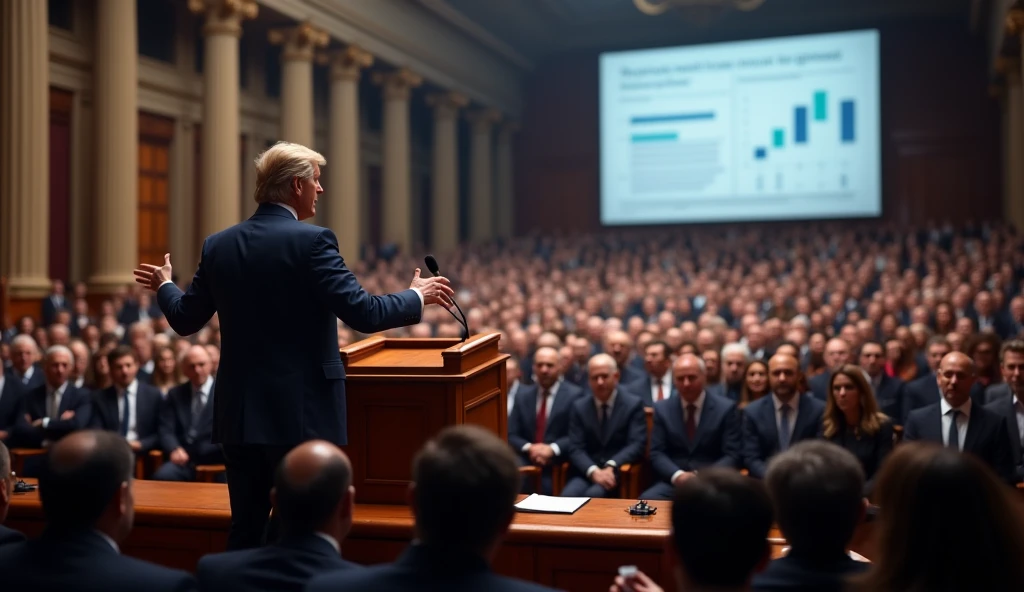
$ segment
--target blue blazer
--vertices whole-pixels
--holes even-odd
[[[20,381],[5,375],[4,385],[0,392],[0,431],[4,431],[8,432],[8,439],[12,439],[14,430],[19,418],[23,414],[19,413],[22,406],[22,400],[26,390]]]
[[[166,283],[158,289],[157,300],[171,327],[183,337],[198,332],[216,312],[221,325],[222,349],[215,402],[213,442],[225,444],[256,444],[289,446],[317,437],[341,445],[347,444],[345,384],[345,369],[340,359],[337,335],[337,318],[360,333],[372,333],[419,322],[422,309],[420,297],[411,289],[385,296],[373,296],[364,291],[339,254],[337,238],[331,230],[297,221],[290,212],[275,204],[262,204],[250,219],[208,237],[203,244],[199,266],[186,292],[182,293],[174,284]]]
[[[808,381],[808,387],[815,397],[821,401],[827,401],[828,395],[828,389],[832,374],[831,372],[827,371],[814,376]]]
[[[165,454],[169,454],[178,447],[182,447],[187,453],[192,464],[221,464],[225,461],[220,446],[212,442],[214,400],[217,381],[213,382],[205,406],[199,415],[194,426],[192,419],[193,391],[190,381],[171,388],[168,392],[160,413],[159,435],[161,448]]]
[[[880,411],[888,416],[895,422],[901,421],[903,414],[903,404],[905,383],[901,379],[894,377],[890,377],[883,372],[879,385],[874,394]]]
[[[280,591],[301,592],[312,577],[341,570],[363,570],[362,566],[343,560],[333,546],[325,540],[314,535],[286,538],[277,544],[264,547],[206,555],[199,561],[196,576],[203,590],[222,592],[243,592]]]
[[[775,415],[774,398],[769,394],[751,403],[744,408],[743,437],[743,457],[751,477],[763,478],[766,471],[768,459],[778,452],[778,432]],[[820,428],[825,405],[813,396],[806,393],[799,396],[796,421],[790,444],[806,439],[816,438]]]
[[[26,537],[20,532],[10,528],[0,525],[0,545],[2,545],[24,541]]]
[[[972,402],[971,414],[968,421],[967,434],[963,446],[963,452],[973,454],[992,468],[999,477],[1010,483],[1016,483],[1015,464],[1012,458],[1006,422],[1003,416]],[[943,440],[940,403],[936,403],[910,412],[904,430],[903,441],[927,441],[942,444]]]
[[[34,448],[40,448],[44,440],[56,441],[74,431],[84,429],[89,426],[91,419],[91,405],[89,391],[76,388],[70,384],[67,385],[60,401],[58,416],[50,419],[46,428],[33,426],[23,417],[27,414],[33,421],[46,416],[46,383],[30,390],[24,395],[17,423],[15,427],[14,440],[18,446]],[[60,415],[67,411],[74,411],[75,416],[67,420],[60,420]]]
[[[516,394],[516,401],[511,415],[508,420],[508,441],[518,455],[525,445],[534,443],[536,428],[536,414],[539,385],[521,385]],[[583,390],[568,381],[561,381],[545,423],[544,443],[557,444],[563,456],[567,454],[570,446],[569,429],[570,410],[577,399],[583,395]]]
[[[608,427],[602,439],[593,396],[583,396],[573,404],[570,416],[570,447],[569,458],[572,475],[585,476],[587,469],[594,464],[601,469],[610,461],[614,461],[617,467],[641,460],[646,446],[646,422],[643,402],[640,398],[619,389],[610,415]]]
[[[159,430],[161,409],[163,404],[163,396],[157,388],[145,383],[140,380],[137,384],[136,407],[132,412],[136,414],[136,431],[142,448],[141,453],[146,453],[151,450],[159,448],[160,440]],[[91,427],[98,429],[119,433],[121,416],[118,412],[117,392],[115,387],[111,386],[103,390],[94,392],[92,396],[92,403],[93,407]]]
[[[719,466],[737,468],[742,465],[741,432],[741,418],[734,402],[726,398],[705,392],[705,398],[693,442],[689,441],[686,434],[683,399],[677,397],[664,400],[655,404],[650,453],[652,467],[656,476],[663,481],[670,482],[673,474],[678,470],[691,471],[711,466]]]
[[[645,407],[653,407],[655,404],[652,394],[652,383],[651,376],[645,371],[640,378],[633,381],[623,387],[631,394],[641,398],[644,402]],[[678,393],[673,384],[665,394],[667,398],[678,397]],[[622,382],[619,389],[623,388]]]
[[[0,546],[0,571],[3,575],[3,586],[5,590],[29,589],[38,592],[136,592],[141,589],[151,592],[174,592],[197,591],[198,587],[194,578],[185,572],[170,569],[120,554],[95,531],[86,530],[58,533],[49,528],[39,539]]]
[[[909,414],[913,411],[939,402],[942,396],[937,383],[937,376],[933,373],[929,373],[906,384],[904,388],[903,403],[901,410],[901,422],[905,425],[908,419]]]
[[[1009,440],[1009,451],[1011,459],[1014,465],[1016,482],[1024,481],[1024,455],[1021,444],[1019,428],[1017,422],[1016,411],[1014,407],[1014,398],[1010,396],[998,398],[987,405],[986,409],[995,413],[1004,419]]]

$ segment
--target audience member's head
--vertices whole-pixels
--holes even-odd
[[[53,345],[48,348],[45,355],[43,367],[47,386],[52,389],[56,389],[67,382],[74,364],[73,355],[70,349],[63,345]]]
[[[24,374],[35,361],[38,356],[39,349],[34,339],[29,334],[19,334],[12,338],[10,346],[10,359],[13,369],[19,374]]]
[[[327,534],[340,543],[347,535],[352,526],[355,490],[352,484],[352,469],[347,456],[336,446],[323,440],[311,440],[297,446],[285,456],[276,470],[274,487],[271,492],[275,512],[281,522],[283,537],[304,536],[319,533]]]
[[[858,366],[847,363],[831,375],[823,420],[823,430],[825,438],[831,438],[845,429],[857,434],[872,435],[877,433],[885,416],[879,412],[873,389],[864,370]]]
[[[790,355],[778,354],[771,357],[768,364],[770,390],[782,401],[788,401],[799,394],[797,387],[799,380],[799,365],[797,360]]]
[[[932,372],[937,372],[939,364],[945,355],[952,351],[950,343],[945,337],[939,336],[934,336],[927,343],[925,352],[926,356],[926,361]]]
[[[861,347],[859,358],[859,366],[873,379],[879,378],[884,370],[885,364],[885,352],[882,345],[874,341],[866,341]]]
[[[1016,339],[1005,342],[1001,348],[1000,357],[1000,367],[1003,380],[1010,388],[1013,394],[1020,398],[1024,398],[1024,340]]]
[[[825,352],[825,362],[829,370],[833,372],[845,364],[849,363],[851,345],[847,340],[840,338],[833,338],[826,343]]]
[[[107,355],[108,367],[113,384],[120,389],[125,389],[135,380],[139,369],[139,362],[136,354],[132,347],[124,345],[113,348]]]
[[[679,356],[675,361],[672,368],[674,386],[685,403],[692,403],[698,399],[705,387],[706,373],[706,367],[701,358],[691,352]]]
[[[723,378],[726,384],[731,387],[735,387],[743,382],[745,369],[750,357],[750,352],[746,345],[739,343],[731,343],[724,346],[721,352],[723,372]]]
[[[187,352],[182,362],[182,369],[183,373],[193,386],[197,388],[205,384],[211,373],[211,363],[209,354],[205,347],[198,345],[194,345]]]
[[[645,370],[653,376],[662,377],[668,371],[672,364],[671,354],[668,344],[660,340],[652,340],[645,345],[644,354],[644,362]]]
[[[588,379],[593,396],[601,401],[607,401],[618,387],[620,375],[618,366],[614,358],[607,354],[601,353],[592,357],[588,363]]]
[[[0,524],[2,524],[6,518],[13,493],[15,478],[12,474],[11,465],[11,460],[8,449],[4,443],[0,440]]]
[[[962,352],[951,352],[942,358],[937,373],[937,382],[943,398],[954,408],[958,408],[969,400],[971,389],[976,379],[975,365],[972,359]]]

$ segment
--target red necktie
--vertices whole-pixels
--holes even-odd
[[[692,404],[686,405],[686,427],[687,437],[690,442],[692,442],[694,438],[696,430],[696,423],[695,418],[696,406]]]
[[[657,388],[657,401],[660,401],[664,399],[663,384],[659,379],[659,382]]]
[[[537,412],[536,423],[536,429],[534,443],[543,443],[546,427],[547,401],[549,394],[548,390],[544,389],[541,394],[540,406]]]

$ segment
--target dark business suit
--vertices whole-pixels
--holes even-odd
[[[767,461],[780,450],[774,398],[770,393],[744,407],[743,435],[743,451],[744,461],[750,476],[763,479],[767,466]],[[789,442],[790,446],[801,440],[816,438],[821,426],[824,404],[812,395],[806,393],[798,396],[797,415],[789,421],[795,421],[792,437]]]
[[[890,377],[883,372],[880,379],[879,385],[874,390],[874,395],[880,411],[890,417],[895,422],[901,421],[903,414],[902,410],[905,384],[901,379],[894,377]]]
[[[620,375],[619,380],[619,385],[629,385],[643,378],[646,373],[645,372],[642,365],[638,368],[632,365],[628,363],[619,368]]]
[[[816,398],[823,402],[827,401],[829,393],[829,386],[831,379],[832,373],[828,371],[814,376],[808,381],[808,387]]]
[[[207,555],[199,560],[196,576],[202,589],[220,592],[260,592],[264,591],[301,592],[312,577],[340,570],[363,570],[362,566],[343,560],[336,549],[327,541],[315,535],[287,537],[275,544],[265,547]]]
[[[26,390],[20,382],[5,375],[3,386],[0,390],[0,431],[8,432],[7,438],[3,440],[6,443],[13,443],[13,432],[18,421],[23,398]]]
[[[49,419],[46,427],[31,425],[33,421],[47,417],[47,388],[45,384],[27,392],[24,396],[15,429],[14,439],[18,446],[30,448],[41,448],[44,440],[55,442],[74,431],[87,428],[90,423],[91,404],[88,391],[67,384],[60,400],[58,413]],[[68,411],[74,411],[74,417],[66,420],[60,419],[61,415]]]
[[[25,536],[20,532],[10,528],[0,525],[0,545],[21,542],[25,540]]]
[[[692,443],[687,437],[685,415],[686,402],[679,396],[654,404],[654,422],[651,439],[650,456],[652,469],[658,481],[640,496],[644,499],[671,500],[673,491],[672,476],[678,471],[693,471],[712,466],[739,468],[742,464],[741,431],[741,420],[735,402],[706,392]]]
[[[905,425],[910,412],[939,402],[942,396],[937,383],[937,377],[935,373],[930,373],[905,384],[901,414],[902,423]]]
[[[213,422],[213,406],[215,382],[211,383],[205,404],[193,424],[194,389],[190,381],[170,388],[161,410],[159,429],[160,447],[166,456],[179,447],[183,448],[190,458],[184,467],[166,461],[153,475],[153,480],[191,481],[195,479],[195,464],[223,464],[223,455],[220,446],[212,442]]]
[[[645,407],[652,407],[655,405],[654,396],[652,390],[655,385],[653,378],[650,374],[644,372],[639,379],[636,379],[629,383],[624,385],[624,387],[629,393],[640,397],[643,401]],[[666,399],[679,396],[671,380],[667,388],[663,388],[663,395]],[[620,383],[620,388],[622,388],[624,383]]]
[[[44,384],[45,382],[45,377],[41,365],[37,363],[32,365],[33,373],[26,383],[22,377],[18,376],[13,368],[9,368],[5,373],[6,378],[20,383],[24,390],[28,391]]]
[[[68,310],[68,303],[64,295],[52,294],[42,299],[41,304],[41,318],[43,327],[48,327],[53,324],[57,312],[63,310]]]
[[[870,567],[869,563],[856,561],[845,554],[823,561],[800,556],[791,552],[787,556],[771,561],[763,572],[755,574],[751,588],[756,592],[840,592],[845,589],[846,579],[850,575],[864,572]]]
[[[450,549],[433,549],[421,544],[412,544],[394,563],[377,565],[361,570],[345,570],[312,578],[305,592],[522,592],[553,592],[553,589],[529,582],[495,574],[481,557],[460,552]]]
[[[160,412],[163,400],[159,389],[138,380],[134,407],[128,410],[136,417],[136,431],[141,448],[136,454],[143,455],[159,447],[159,438]],[[121,433],[121,415],[119,411],[116,387],[112,386],[93,393],[91,427],[117,433]]]
[[[997,398],[986,405],[986,409],[995,413],[1004,419],[1009,443],[1009,452],[1014,468],[1015,482],[1024,481],[1024,454],[1022,450],[1020,429],[1018,425],[1015,406],[1016,402],[1014,397],[1009,395],[1009,390],[1007,386],[1007,396]]]
[[[37,540],[0,546],[0,571],[3,575],[3,590],[30,590],[38,592],[136,592],[141,589],[150,592],[181,592],[199,590],[196,582],[191,575],[181,571],[169,569],[119,554],[101,535],[89,529],[60,533],[50,528]]]
[[[618,389],[606,428],[602,432],[595,403],[596,399],[592,395],[580,397],[573,405],[570,415],[570,449],[569,456],[570,468],[567,482],[562,492],[562,496],[609,497],[615,495],[589,479],[586,474],[589,467],[595,466],[600,470],[613,463],[616,468],[624,464],[636,462],[642,458],[646,444],[646,423],[643,403],[640,398]]]
[[[360,333],[371,333],[420,322],[422,299],[411,289],[385,296],[373,296],[364,291],[339,254],[336,236],[331,230],[300,222],[283,206],[262,203],[251,218],[205,239],[199,266],[187,291],[183,293],[172,283],[164,283],[157,291],[157,301],[170,326],[182,336],[198,332],[216,312],[220,320],[222,343],[215,401],[213,441],[224,445],[232,515],[229,549],[259,546],[270,508],[269,495],[276,466],[290,448],[306,440],[321,438],[339,445],[347,444],[345,384],[345,370],[338,351],[337,318]]]
[[[1006,422],[1003,416],[980,405],[976,405],[972,403],[966,437],[963,443],[963,452],[973,454],[986,463],[1004,480],[1011,483],[1016,482],[1016,472],[1008,438]],[[941,413],[941,402],[911,412],[904,427],[903,441],[925,441],[943,444]]]
[[[858,437],[846,423],[840,423],[839,431],[828,440],[846,449],[856,457],[864,470],[865,478],[864,492],[865,496],[871,496],[876,476],[885,458],[892,452],[894,443],[893,437],[894,433],[892,419],[887,419],[881,422],[880,429],[873,435],[862,435]]]
[[[562,381],[558,386],[545,422],[543,444],[557,444],[560,454],[552,459],[551,465],[563,462],[567,456],[570,448],[569,427],[570,410],[577,399],[584,396],[581,389],[566,381]],[[517,393],[517,400],[508,421],[508,442],[525,464],[530,464],[529,458],[522,450],[524,446],[534,443],[537,426],[537,408],[540,386],[536,384],[520,387]],[[542,493],[551,495],[551,471],[549,466],[544,468],[542,475]]]
[[[991,385],[985,389],[984,402],[986,406],[1003,399],[1013,398],[1010,387],[1010,384],[1004,382]]]

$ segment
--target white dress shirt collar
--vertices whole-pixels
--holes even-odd
[[[283,208],[290,212],[295,219],[298,220],[297,213],[295,208],[287,204],[279,202],[271,202],[273,204]]]
[[[970,419],[972,404],[972,400],[969,398],[957,409],[963,414],[966,419]],[[942,416],[947,415],[953,408],[947,401],[945,397],[940,397],[940,411]]]
[[[695,407],[698,415],[699,416],[700,411],[702,411],[706,398],[706,391],[702,390],[698,397],[692,403]],[[687,407],[692,404],[690,403],[686,402],[681,396],[680,398],[681,404],[685,412]]]
[[[315,532],[314,535],[326,541],[334,548],[336,552],[340,555],[340,545],[338,541],[332,536],[322,532]]]
[[[612,392],[612,393],[606,402],[602,403],[596,396],[593,396],[593,400],[599,417],[600,419],[601,408],[603,404],[607,404],[609,417],[613,409],[615,402],[617,398],[617,389]]]
[[[17,370],[14,371],[14,375],[19,377],[25,382],[31,379],[34,374],[35,368],[34,364],[28,367],[24,374],[18,375]]]
[[[110,536],[103,532],[98,530],[94,530],[94,532],[107,542],[113,549],[116,553],[120,553],[120,549],[119,546]]]
[[[789,406],[794,412],[798,410],[799,404],[799,398],[801,394],[797,393],[785,404]],[[784,403],[776,396],[774,392],[771,395],[773,400],[774,408],[777,413],[781,412],[782,407]]]

